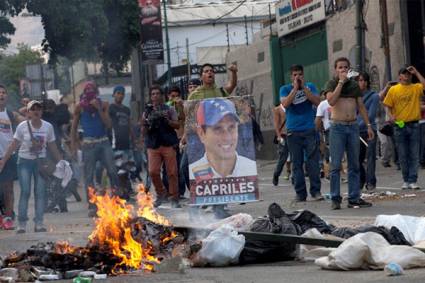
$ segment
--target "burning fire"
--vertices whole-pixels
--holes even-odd
[[[70,245],[68,241],[56,241],[54,249],[55,249],[55,253],[62,254],[73,253],[76,249],[76,248]]]
[[[152,255],[152,244],[148,242],[147,246],[143,246],[132,237],[130,223],[135,214],[135,210],[133,206],[128,204],[117,196],[112,196],[105,194],[104,196],[96,195],[93,189],[89,187],[89,192],[90,202],[97,206],[97,212],[96,227],[89,237],[90,244],[109,249],[113,254],[121,259],[121,262],[114,267],[114,273],[122,273],[127,268],[141,269],[151,271],[154,263],[160,263],[159,259]],[[153,206],[153,198],[149,193],[145,193],[143,185],[139,185],[138,190],[137,201],[139,208],[137,211],[137,216],[142,217],[155,223],[167,226],[171,225],[170,221],[156,212]],[[174,238],[176,235],[174,232],[170,235],[165,235],[161,242],[165,244]],[[70,245],[62,244],[59,250],[64,250],[71,249]]]
[[[94,203],[97,207],[97,213],[96,226],[89,238],[91,243],[102,247],[106,246],[110,249],[112,253],[123,260],[113,269],[118,273],[126,266],[137,269],[141,268],[148,270],[152,270],[152,263],[160,261],[150,254],[150,248],[142,249],[142,246],[132,238],[131,233],[130,223],[133,206],[126,204],[126,201],[116,196],[110,196],[107,194],[103,196],[95,195],[93,189],[90,188],[90,202]],[[149,261],[145,264],[142,264],[143,261]]]
[[[145,192],[144,186],[141,183],[138,188],[139,193],[137,195],[137,202],[139,207],[138,212],[137,211],[138,216],[146,218],[146,219],[158,224],[161,224],[166,226],[170,226],[171,222],[163,216],[157,213],[154,208],[153,203],[153,199],[152,195],[148,192]]]

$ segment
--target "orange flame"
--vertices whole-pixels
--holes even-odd
[[[148,192],[145,192],[145,189],[142,183],[138,187],[137,201],[139,208],[137,212],[138,216],[146,219],[155,223],[164,225],[165,226],[171,226],[172,224],[170,221],[163,216],[157,213],[153,205],[153,199],[152,195]]]
[[[55,249],[55,253],[60,254],[74,253],[76,249],[76,248],[70,245],[68,241],[57,241],[55,244],[54,251]]]
[[[106,194],[103,196],[96,195],[93,189],[89,187],[89,192],[90,202],[97,206],[97,212],[96,227],[89,237],[90,243],[108,247],[114,255],[122,259],[122,261],[114,267],[114,272],[119,273],[123,272],[123,268],[128,267],[138,269],[153,270],[153,263],[159,263],[159,260],[150,254],[152,247],[144,248],[136,241],[132,237],[130,223],[134,209],[132,205],[126,204],[125,200],[121,199],[117,196],[110,196]]]

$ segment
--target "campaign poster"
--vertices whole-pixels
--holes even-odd
[[[215,98],[200,100],[187,101],[185,105],[187,109],[187,118],[185,123],[187,138],[187,152],[188,156],[191,199],[191,205],[204,205],[249,202],[259,201],[259,193],[254,141],[252,128],[251,113],[252,97],[248,96],[243,97]]]
[[[140,11],[141,39],[141,44],[142,64],[156,64],[163,63],[163,41],[162,36],[161,15],[160,0],[138,0]]]

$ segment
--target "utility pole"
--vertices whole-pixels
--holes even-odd
[[[190,39],[186,38],[186,53],[187,69],[188,81],[190,80],[191,76],[191,68],[189,52],[189,40]]]
[[[365,45],[364,40],[364,32],[365,26],[364,28],[363,9],[363,0],[356,0],[356,28],[355,26],[356,32],[356,67],[357,71],[364,71],[365,63],[364,49]]]
[[[269,2],[268,6],[269,10],[269,24],[270,34],[270,38],[272,35],[272,18],[271,9],[271,5]]]
[[[389,42],[389,38],[388,21],[386,0],[381,0],[379,1],[381,17],[382,38],[382,42],[384,50],[385,60],[385,78],[386,82],[390,81],[392,80],[391,67],[390,49]]]
[[[246,41],[246,45],[250,45],[248,43],[248,32],[247,21],[247,17],[245,14],[244,18],[245,30]]]
[[[182,64],[180,62],[180,57],[179,53],[180,53],[179,47],[179,43],[177,41],[176,52],[178,65]]]
[[[166,40],[167,60],[167,69],[168,67],[167,76],[168,86],[171,86],[172,82],[172,72],[171,68],[170,49],[169,38],[168,27],[167,14],[166,5],[166,1],[168,0],[163,0],[164,17],[165,29]]]
[[[227,52],[230,52],[230,46],[229,31],[228,25],[226,22],[226,27],[227,43]]]

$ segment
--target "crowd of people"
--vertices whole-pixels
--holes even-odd
[[[305,80],[302,65],[291,66],[291,83],[280,87],[281,102],[274,110],[275,143],[278,144],[278,161],[273,176],[273,184],[277,187],[285,162],[293,164],[288,169],[296,194],[295,202],[306,202],[308,195],[304,174],[309,176],[310,184],[309,191],[312,200],[319,201],[324,200],[321,190],[321,177],[326,177],[330,182],[331,209],[336,210],[341,209],[342,198],[340,192],[341,174],[344,162],[347,166],[348,190],[348,208],[369,207],[373,205],[361,198],[361,189],[372,191],[377,186],[376,168],[378,137],[380,141],[383,167],[390,167],[391,145],[394,145],[394,162],[402,174],[403,183],[400,189],[421,189],[417,182],[419,163],[424,167],[423,159],[425,104],[423,99],[425,79],[415,67],[409,66],[399,70],[398,81],[388,82],[383,90],[378,93],[371,89],[370,76],[365,72],[358,73],[350,69],[349,59],[342,57],[335,60],[333,77],[326,84],[320,93],[315,85]],[[419,81],[414,84],[413,79]]]
[[[27,232],[28,208],[32,182],[34,183],[34,232],[46,232],[43,215],[58,206],[60,212],[67,212],[65,196],[73,194],[77,201],[81,201],[77,188],[80,177],[86,195],[91,187],[99,194],[111,193],[129,200],[134,193],[128,179],[142,180],[141,175],[145,171],[144,184],[147,191],[153,183],[156,193],[155,208],[169,201],[172,208],[180,208],[182,199],[190,188],[190,180],[196,177],[198,167],[207,168],[214,174],[221,177],[232,176],[248,162],[236,153],[239,120],[233,103],[215,99],[230,96],[237,84],[237,66],[233,63],[229,68],[229,82],[221,88],[216,85],[213,64],[204,64],[200,69],[200,78],[188,81],[188,100],[213,101],[201,103],[195,116],[198,137],[205,147],[205,155],[189,168],[185,122],[188,115],[181,89],[175,86],[170,87],[166,94],[159,85],[152,85],[149,90],[149,102],[139,120],[132,118],[130,108],[124,105],[125,87],[118,85],[113,90],[113,103],[100,100],[97,84],[88,80],[72,114],[65,103],[56,104],[51,100],[38,101],[22,98],[22,107],[15,112],[7,107],[8,94],[5,86],[0,85],[0,164],[1,210],[0,227],[7,230],[15,229],[14,195],[13,183],[18,178],[20,191],[17,214],[17,233]],[[285,180],[291,179],[296,195],[295,202],[305,202],[310,194],[311,200],[320,201],[324,199],[321,190],[322,177],[330,180],[331,209],[341,209],[341,172],[345,171],[343,164],[347,165],[348,197],[347,207],[369,207],[373,204],[361,199],[361,189],[374,190],[378,184],[375,172],[378,151],[382,156],[383,167],[392,166],[390,159],[393,154],[395,165],[401,170],[403,181],[402,189],[419,189],[417,182],[418,164],[425,166],[425,123],[419,123],[425,116],[425,107],[422,101],[425,79],[413,66],[400,69],[398,82],[390,82],[378,93],[371,90],[368,73],[351,71],[348,58],[338,58],[334,65],[334,74],[321,91],[304,77],[303,65],[295,65],[290,68],[291,82],[280,88],[280,102],[274,110],[275,140],[278,150],[276,158],[277,162],[272,181],[276,187],[279,183],[279,178],[286,164]],[[72,167],[72,181],[60,195],[46,189],[55,183],[48,162]],[[228,133],[229,143],[235,148],[224,150],[216,145],[220,131]],[[225,205],[212,205],[212,210],[218,219],[230,216]],[[96,216],[96,206],[88,203],[89,216]],[[200,208],[191,207],[191,214],[196,215]],[[227,159],[227,163],[219,162],[214,158]],[[310,179],[308,191],[305,175]],[[122,162],[134,165],[125,167]],[[412,83],[413,77],[420,83]],[[128,172],[121,168],[130,168]]]

